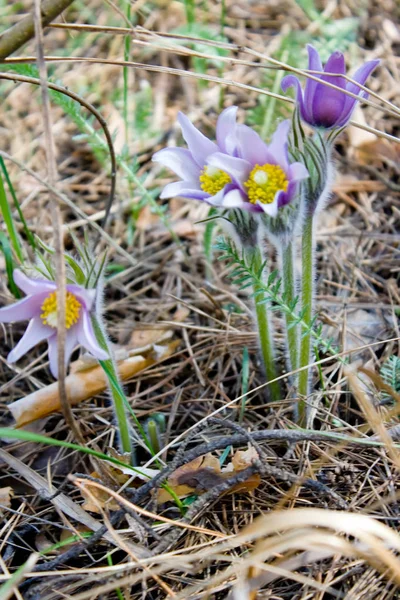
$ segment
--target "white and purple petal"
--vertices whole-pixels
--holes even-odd
[[[270,164],[277,164],[287,173],[289,168],[288,145],[288,138],[290,127],[290,120],[285,120],[280,123],[272,137],[271,143],[269,144],[268,149],[269,154],[273,157],[273,162]]]
[[[12,363],[17,361],[31,349],[42,341],[50,337],[55,330],[43,324],[40,317],[34,317],[30,322],[24,334],[18,343],[10,353],[7,358],[8,362]]]
[[[190,151],[184,148],[166,148],[157,152],[153,155],[152,160],[159,163],[173,171],[180,178],[185,180],[196,181],[200,175],[201,169],[194,160]]]
[[[67,292],[71,293],[76,297],[83,307],[85,309],[89,311],[91,310],[94,304],[96,297],[97,292],[96,289],[86,289],[81,286],[72,284],[68,284],[66,287]]]
[[[48,292],[42,292],[31,295],[24,298],[11,305],[4,307],[0,309],[0,322],[7,323],[9,322],[29,320],[36,316],[40,315],[42,305],[48,294]]]
[[[55,379],[58,379],[58,350],[59,346],[58,341],[58,336],[55,332],[48,340],[48,354],[50,371]],[[65,341],[64,359],[66,370],[71,359],[70,358],[72,353],[78,344],[76,329],[76,325],[69,330],[68,329]]]
[[[48,355],[50,371],[55,379],[58,379],[58,337],[56,332],[48,340]]]
[[[194,160],[200,168],[203,168],[209,155],[219,150],[218,146],[210,140],[195,127],[186,115],[180,112],[178,115],[178,120],[181,127],[183,136],[188,146],[190,152]]]
[[[50,293],[56,290],[56,283],[48,280],[35,279],[27,277],[20,269],[15,269],[13,272],[13,277],[16,284],[26,295],[33,295],[44,292]]]
[[[100,360],[106,360],[110,357],[107,352],[99,346],[91,322],[90,317],[87,311],[83,311],[78,322],[75,327],[76,329],[76,334],[78,343],[94,356]]]
[[[253,166],[256,164],[265,164],[269,162],[271,157],[270,156],[269,150],[267,145],[255,131],[246,125],[238,125],[236,135],[238,143],[237,148],[239,158],[247,161]]]
[[[236,120],[238,107],[232,106],[226,109],[218,116],[216,127],[216,137],[218,146],[221,151],[233,156],[236,149],[236,138],[235,134],[237,125]]]
[[[160,195],[160,199],[167,199],[179,196],[186,198],[194,199],[199,200],[203,200],[207,198],[209,194],[203,191],[200,187],[199,183],[188,181],[180,181],[178,182],[173,182],[166,185]]]
[[[296,182],[300,181],[309,177],[309,174],[307,169],[303,164],[299,162],[296,162],[291,164],[288,170],[288,175],[290,183],[292,181]]]
[[[232,157],[219,152],[217,152],[209,157],[207,164],[215,167],[227,173],[231,178],[233,183],[237,185],[243,191],[245,191],[244,182],[248,179],[252,166],[249,162],[241,158]]]

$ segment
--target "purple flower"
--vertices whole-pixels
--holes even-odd
[[[167,184],[160,195],[162,199],[178,196],[205,201],[214,206],[224,206],[229,200],[230,193],[235,187],[232,183],[230,176],[222,169],[217,169],[208,165],[208,159],[213,153],[220,152],[230,154],[234,152],[237,107],[231,107],[224,110],[218,118],[216,129],[217,143],[210,140],[199,131],[183,113],[178,113],[178,120],[181,127],[183,136],[189,148],[165,148],[155,153],[153,160],[174,171],[183,181]]]
[[[224,206],[252,211],[266,214],[272,217],[276,217],[280,208],[290,203],[294,198],[297,192],[299,182],[309,176],[307,170],[303,164],[298,162],[290,163],[288,153],[288,137],[290,126],[290,121],[283,121],[277,128],[268,146],[256,132],[246,125],[238,125],[235,132],[235,156],[228,156],[220,152],[210,156],[207,163],[214,168],[223,170],[229,175],[236,188],[230,192],[229,203],[224,202]]]
[[[213,206],[229,209],[237,208],[253,212],[263,212],[276,217],[279,208],[291,202],[297,190],[298,182],[309,176],[306,168],[300,163],[289,164],[288,149],[288,135],[290,124],[287,120],[278,127],[269,146],[263,142],[259,135],[249,127],[236,124],[237,107],[230,107],[222,112],[217,121],[216,133],[217,143],[212,142],[196,129],[186,116],[180,113],[178,117],[188,149],[178,148],[166,148],[156,153],[153,159],[174,171],[183,181],[168,184],[161,193],[161,198],[168,198],[179,195],[184,197],[205,201]]]
[[[26,294],[25,298],[9,306],[0,309],[0,322],[8,322],[30,320],[28,326],[22,338],[8,356],[8,362],[16,362],[32,348],[43,340],[48,340],[48,352],[51,372],[56,379],[58,374],[57,358],[58,354],[57,347],[58,340],[57,323],[57,285],[52,281],[48,280],[30,279],[19,270],[14,270],[14,279],[19,288]],[[90,314],[95,301],[96,289],[86,289],[77,285],[66,285],[66,326],[65,359],[67,365],[74,349],[79,344],[100,360],[105,360],[109,358],[107,352],[99,346],[91,324]]]
[[[347,95],[340,90],[350,92],[357,95],[359,99],[365,99],[369,95],[357,84],[364,85],[369,76],[379,63],[379,59],[367,62],[358,69],[352,78],[356,83],[350,83],[342,76],[346,74],[345,60],[343,54],[337,51],[330,55],[324,70],[317,50],[311,45],[307,46],[309,57],[308,70],[321,72],[321,75],[312,74],[322,81],[333,84],[341,89],[333,89],[317,81],[307,78],[304,95],[298,78],[293,75],[289,75],[283,78],[281,86],[284,92],[293,85],[296,89],[297,103],[300,109],[300,113],[303,120],[314,127],[332,128],[345,126],[350,119],[357,99]],[[337,76],[326,75],[332,73]]]

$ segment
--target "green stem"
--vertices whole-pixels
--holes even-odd
[[[265,368],[266,376],[268,382],[275,380],[278,377],[275,362],[275,356],[272,335],[272,326],[269,317],[269,305],[260,302],[264,296],[262,288],[259,284],[254,284],[253,288],[255,296],[255,305],[256,317],[259,335],[259,340]],[[250,259],[253,263],[255,271],[259,271],[263,263],[263,258],[260,249],[252,249],[250,252]],[[279,382],[275,381],[268,386],[272,402],[279,402],[282,396]]]
[[[109,349],[107,340],[102,328],[96,316],[93,314],[91,318],[96,338],[100,346],[110,354],[110,359],[99,361],[106,375],[110,385],[110,389],[112,398],[121,442],[121,446],[124,453],[132,453],[131,438],[129,428],[129,423],[125,407],[125,397],[122,389],[119,383],[118,373]]]
[[[294,250],[292,242],[288,242],[282,249],[282,267],[283,287],[285,296],[285,300],[289,306],[294,302],[296,290],[294,272]],[[287,340],[290,362],[290,370],[293,371],[298,368],[298,328],[295,324],[296,320],[292,314],[288,312],[285,314],[286,324]]]
[[[302,335],[300,347],[300,367],[306,367],[310,362],[311,335],[310,331],[313,315],[313,278],[314,280],[313,265],[314,235],[314,227],[313,214],[306,216],[303,227],[302,242],[302,300],[303,322]],[[298,389],[300,397],[298,418],[300,423],[304,423],[306,416],[307,397],[309,392],[309,369],[307,368],[299,373],[299,385]]]

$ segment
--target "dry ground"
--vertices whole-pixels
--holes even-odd
[[[257,459],[242,478],[259,484],[253,492],[248,484],[231,494],[206,468],[187,479],[193,491],[182,514],[173,502],[157,505],[155,489],[162,483],[126,482],[126,478],[79,452],[38,443],[4,440],[0,488],[12,487],[12,499],[4,493],[0,532],[2,581],[6,581],[34,552],[41,552],[35,568],[29,567],[13,597],[31,600],[177,598],[365,600],[400,598],[399,481],[400,456],[394,428],[392,437],[383,434],[398,424],[398,402],[382,389],[382,379],[359,372],[360,366],[377,375],[390,356],[399,356],[400,144],[353,127],[343,134],[336,147],[337,176],[332,197],[319,222],[317,241],[318,314],[327,334],[350,359],[351,375],[340,360],[320,354],[321,365],[313,370],[314,431],[294,438],[290,386],[279,405],[268,404],[247,295],[230,284],[227,266],[216,260],[207,265],[203,248],[207,206],[177,199],[157,212],[157,192],[170,178],[150,161],[155,149],[182,142],[174,121],[178,110],[186,111],[205,132],[210,131],[222,106],[239,105],[241,117],[268,134],[279,116],[289,116],[293,106],[280,102],[269,107],[271,100],[253,88],[273,90],[279,75],[253,52],[305,67],[304,43],[311,41],[330,51],[338,44],[345,49],[350,66],[378,56],[383,63],[369,83],[384,111],[365,105],[354,119],[390,136],[399,134],[399,120],[382,101],[400,103],[399,8],[395,1],[361,2],[228,1],[220,42],[221,2],[197,1],[194,30],[188,32],[184,3],[139,0],[130,11],[135,28],[129,59],[145,66],[128,69],[128,139],[125,133],[123,83],[124,36],[115,32],[47,28],[44,54],[74,61],[49,64],[52,79],[84,98],[101,112],[111,132],[119,162],[116,193],[106,231],[115,243],[110,248],[104,307],[108,331],[116,346],[136,348],[159,342],[161,336],[178,341],[170,358],[159,360],[124,384],[133,411],[144,426],[154,414],[164,414],[165,430],[161,435],[162,459],[169,471],[211,450],[218,458],[227,447],[226,464],[237,449],[253,448]],[[110,188],[110,164],[99,125],[83,108],[79,115],[54,102],[51,114],[56,145],[60,189],[73,203],[62,208],[66,248],[73,251],[72,230],[81,240],[85,230],[93,241],[97,235],[91,223],[101,224]],[[45,142],[39,89],[26,83],[1,82],[0,149],[46,180]],[[7,365],[5,355],[23,330],[23,323],[1,329],[0,386],[2,427],[13,424],[8,404],[52,382],[41,345],[16,365]],[[29,227],[47,243],[52,243],[53,225],[48,210],[48,189],[10,159],[7,166]],[[107,452],[118,440],[109,399],[105,392],[72,408],[87,446]],[[61,23],[127,27],[125,2],[78,1],[57,20]],[[29,430],[64,441],[75,442],[60,412],[29,425]],[[30,2],[0,3],[3,30],[18,21]],[[104,525],[108,536],[60,545],[60,541]],[[139,439],[136,450],[136,465],[147,466],[150,456]],[[1,261],[0,303],[10,299],[4,265]],[[82,486],[95,494],[96,514],[83,505]],[[189,55],[219,49],[225,62]],[[117,494],[112,503],[93,486],[100,484]],[[200,45],[189,38],[206,33],[214,43]],[[35,56],[33,41],[15,56]],[[284,350],[278,314],[276,320],[282,364]],[[204,80],[204,75],[222,79],[230,85]],[[101,237],[96,252],[110,245]],[[164,37],[179,30],[184,39]],[[311,11],[326,11],[318,22]],[[82,137],[91,126],[97,136]]]

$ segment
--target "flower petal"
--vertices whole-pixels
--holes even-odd
[[[334,51],[330,56],[324,68],[324,74],[331,73],[339,75],[345,75],[346,71],[345,61],[343,53],[338,51]],[[341,78],[339,77],[334,79],[340,80]],[[326,77],[330,75],[324,75]],[[338,85],[342,87],[339,83]]]
[[[55,378],[58,379],[58,338],[57,334],[53,334],[48,340],[48,354],[50,371]],[[67,331],[65,342],[65,352],[64,359],[66,370],[71,359],[70,358],[72,353],[78,344],[77,335],[76,331],[77,325],[76,325]]]
[[[312,121],[312,106],[318,84],[318,80],[314,80],[307,77],[304,95],[304,108],[302,114],[304,121],[311,123]],[[323,73],[323,66],[318,51],[310,44],[307,45],[308,57],[308,70]],[[316,73],[312,73],[313,77],[320,78]]]
[[[255,131],[246,125],[238,125],[236,135],[238,143],[238,152],[239,158],[248,161],[253,166],[257,164],[262,165],[268,163],[270,157],[267,145]]]
[[[72,293],[83,305],[85,309],[89,311],[91,310],[96,298],[96,293],[97,293],[96,289],[86,289],[78,285],[70,284],[66,286],[67,291]]]
[[[282,167],[285,172],[287,172],[289,167],[288,150],[288,136],[290,128],[290,120],[285,120],[279,124],[274,134],[273,134],[271,142],[268,147],[269,154],[272,156],[275,162],[272,164],[277,164]]]
[[[181,127],[183,136],[194,159],[198,166],[202,169],[205,164],[209,155],[216,152],[219,150],[218,146],[198,130],[184,114],[180,112],[178,115],[178,120]]]
[[[0,322],[6,323],[8,322],[29,320],[40,314],[42,305],[49,292],[42,292],[34,295],[31,295],[13,304],[0,309]]]
[[[153,162],[157,162],[170,169],[182,179],[194,181],[198,180],[201,170],[194,160],[190,151],[184,148],[165,148],[155,153],[152,158]]]
[[[238,107],[232,106],[223,111],[218,118],[216,128],[216,135],[217,143],[221,151],[231,155],[234,154],[236,144],[235,135],[235,130],[237,125],[236,120]]]
[[[288,75],[283,78],[281,84],[281,88],[285,93],[289,87],[295,87],[296,93],[296,103],[300,110],[300,114],[304,121],[310,122],[311,118],[311,115],[308,109],[303,98],[303,93],[300,82],[296,76],[292,75]],[[311,82],[311,80],[307,79],[306,86],[306,91],[308,86]]]
[[[315,89],[311,105],[311,109],[313,117],[313,121],[316,125],[328,128],[334,126],[342,113],[346,99],[346,95],[341,91],[326,86],[322,83],[318,83]],[[345,73],[345,60],[343,54],[337,51],[330,56],[325,66],[325,71],[321,78],[322,81],[332,84],[344,90],[346,87],[346,78],[339,76],[333,76],[325,74],[329,72],[336,73],[341,75]]]
[[[165,199],[172,198],[178,196],[199,200],[203,200],[210,195],[199,188],[201,187],[193,182],[187,181],[180,181],[178,182],[173,182],[166,185],[160,195],[160,199]]]
[[[357,70],[352,77],[354,81],[362,85],[364,85],[369,76],[375,69],[380,63],[379,59],[375,60],[369,61],[357,69]],[[348,82],[346,88],[350,92],[354,93],[358,93],[360,88],[354,83]]]
[[[65,343],[65,361],[66,369],[70,361],[71,356],[78,344],[77,334],[76,329],[76,325],[69,330],[67,332]]]
[[[94,356],[100,360],[105,360],[110,357],[107,352],[100,347],[95,336],[88,312],[84,310],[76,326],[76,334],[78,343]]]
[[[379,64],[380,60],[374,60],[366,63],[359,68],[352,77],[354,81],[364,85],[368,77]],[[338,120],[337,126],[342,126],[346,124],[349,119],[357,101],[353,97],[346,96],[346,97],[342,112]],[[346,90],[354,94],[359,94],[360,99],[369,97],[368,95],[364,90],[360,91],[360,87],[356,83],[346,82]]]
[[[55,379],[58,379],[58,341],[57,332],[48,339],[48,354],[50,371]]]
[[[208,163],[209,165],[214,166],[223,171],[229,174],[234,183],[240,187],[244,192],[244,182],[247,180],[252,167],[249,162],[240,158],[233,157],[220,153],[215,153],[209,158]]]
[[[13,273],[14,280],[16,284],[24,293],[28,295],[32,295],[43,292],[53,292],[56,288],[56,283],[49,280],[34,279],[27,277],[20,269],[15,269]]]
[[[31,349],[45,339],[49,338],[55,330],[43,324],[39,316],[31,320],[24,334],[18,343],[9,354],[7,360],[12,363],[17,361]]]
[[[289,173],[289,179],[290,181],[294,181],[296,182],[305,179],[309,177],[309,174],[307,169],[303,164],[299,162],[295,162],[290,165],[288,175]]]
[[[263,212],[271,217],[275,217],[277,216],[279,207],[278,206],[278,202],[279,194],[282,192],[278,192],[275,196],[274,201],[271,203],[262,203],[258,201],[257,200],[256,206],[257,206],[262,209]]]

